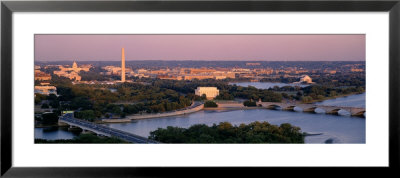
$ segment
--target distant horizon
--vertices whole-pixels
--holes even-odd
[[[231,35],[227,34],[215,35],[200,34],[198,35],[172,35],[100,35],[35,35],[35,61],[47,62],[60,61],[119,61],[121,58],[121,48],[125,48],[126,61],[145,61],[149,60],[160,61],[365,61],[365,35],[359,34],[352,35],[348,34],[341,34],[323,35],[319,34],[311,35],[296,35],[292,34],[284,35]]]

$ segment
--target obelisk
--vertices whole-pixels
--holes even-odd
[[[125,82],[125,57],[124,48],[122,48],[122,52],[121,67],[121,82]]]

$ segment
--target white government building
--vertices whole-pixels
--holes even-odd
[[[308,76],[308,75],[305,75],[301,76],[300,82],[309,84],[313,83],[311,77]]]
[[[202,96],[204,94],[206,95],[207,99],[212,99],[219,95],[219,90],[215,87],[197,87],[199,88],[195,89],[195,95]]]
[[[57,95],[57,88],[54,86],[35,86],[34,89],[34,93],[40,93],[38,94],[48,95],[52,94]]]

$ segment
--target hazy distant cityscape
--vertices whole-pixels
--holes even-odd
[[[305,82],[299,80],[306,75],[316,79],[323,77],[328,77],[332,78],[340,76],[353,75],[358,75],[362,76],[365,72],[365,62],[345,62],[341,61],[337,62],[264,62],[256,61],[250,62],[246,61],[220,61],[216,62],[208,61],[130,61],[127,65],[125,73],[128,79],[153,78],[168,80],[191,80],[196,79],[200,80],[207,79],[212,79],[221,80],[226,79],[230,80],[269,81],[292,81]],[[81,83],[90,84],[105,83],[110,84],[114,84],[119,82],[116,76],[121,76],[121,67],[115,64],[118,62],[109,62],[83,62],[80,66],[74,61],[72,65],[64,64],[69,62],[45,63],[38,62],[35,66],[35,80],[45,80],[51,78],[51,74],[41,71],[40,69],[51,72],[55,75],[71,79],[76,84]],[[333,82],[337,81],[333,78]]]

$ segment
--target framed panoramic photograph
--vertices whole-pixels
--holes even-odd
[[[210,169],[230,167],[285,168],[310,167],[327,168],[360,167],[367,171],[393,171],[399,167],[398,140],[398,115],[400,58],[399,51],[400,9],[398,1],[139,1],[2,1],[1,9],[1,175],[27,177],[31,176],[82,177],[165,176],[179,174],[177,167]]]
[[[85,35],[35,34],[34,89],[35,143],[244,143],[366,143],[365,132],[366,109],[365,34],[346,34],[270,35],[260,34],[240,35],[236,34],[200,35],[196,34],[140,35]]]

